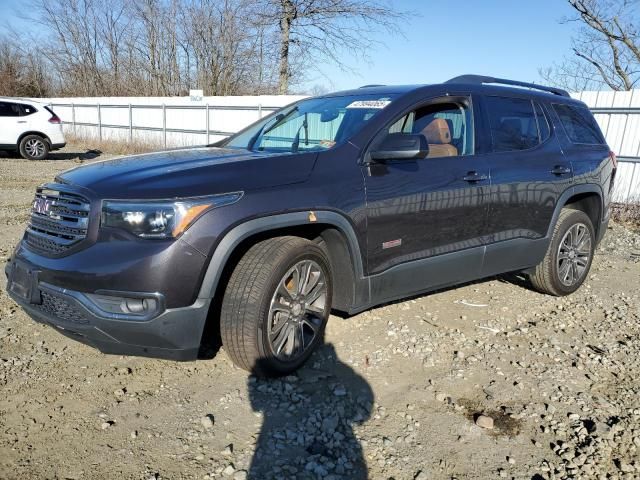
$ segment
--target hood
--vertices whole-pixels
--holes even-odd
[[[317,153],[268,153],[243,150],[206,147],[193,147],[101,161],[62,172],[55,180],[61,183],[83,186],[102,198],[151,199],[198,196],[237,191],[248,191],[302,182],[308,178],[313,168]]]

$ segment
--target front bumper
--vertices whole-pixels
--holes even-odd
[[[38,280],[36,275],[29,296],[19,295],[12,287],[12,262],[9,262],[4,270],[8,278],[7,292],[35,321],[52,326],[65,335],[109,354],[133,355],[180,360],[192,360],[198,357],[201,339],[209,309],[210,299],[198,299],[190,306],[164,310],[154,318],[146,320],[137,319],[101,311],[84,293],[59,287]],[[37,266],[30,265],[34,271],[39,271]]]

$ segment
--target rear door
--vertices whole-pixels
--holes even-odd
[[[27,120],[21,116],[22,110],[19,104],[12,102],[0,101],[0,145],[10,146],[15,147],[18,139],[21,133],[26,130],[27,125]]]
[[[486,243],[498,248],[488,248],[483,271],[485,275],[522,268],[535,256],[530,249],[534,246],[533,242],[546,236],[559,197],[572,183],[572,165],[562,152],[558,133],[554,130],[549,111],[550,106],[529,98],[502,96],[484,96],[483,104],[491,139],[491,150],[487,157],[492,178],[487,227],[488,238]]]

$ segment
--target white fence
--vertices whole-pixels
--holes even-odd
[[[221,139],[237,131],[268,113],[304,97],[300,96],[238,96],[234,97],[204,97],[202,101],[192,103],[189,98],[169,97],[140,97],[64,98],[38,99],[43,102],[51,104],[64,122],[65,131],[93,138],[148,142],[169,147],[207,144]],[[614,199],[619,202],[640,201],[640,89],[626,92],[580,92],[572,95],[586,103],[592,110],[612,150],[617,153],[619,162]]]
[[[54,98],[37,100],[51,105],[63,121],[66,132],[97,139],[135,141],[170,147],[207,144],[221,139],[239,130],[267,114],[303,97],[299,96],[238,96],[236,97],[204,97],[202,101],[191,102],[188,97],[114,97],[92,98]]]
[[[573,96],[585,102],[591,109],[604,134],[611,149],[617,154],[619,163],[614,194],[614,200],[620,202],[640,201],[640,89],[622,92],[604,91],[586,91],[573,94]]]

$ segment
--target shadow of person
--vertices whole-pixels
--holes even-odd
[[[347,365],[338,359],[333,345],[327,344],[320,348],[296,374],[278,379],[260,379],[250,376],[248,388],[252,409],[262,413],[263,421],[248,474],[248,479],[367,479],[367,468],[362,449],[352,426],[365,422],[370,416],[374,399],[373,392],[367,381]]]

